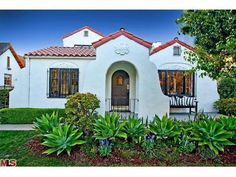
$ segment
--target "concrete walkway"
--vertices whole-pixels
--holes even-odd
[[[194,113],[188,114],[190,113],[170,113],[170,118],[173,118],[179,120],[186,120],[184,121],[189,120],[194,120],[195,115]],[[224,115],[214,112],[205,112],[202,114],[208,115],[208,116],[213,118],[217,117],[224,116]]]
[[[24,131],[33,130],[33,124],[0,124],[0,131]]]

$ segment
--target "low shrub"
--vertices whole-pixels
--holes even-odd
[[[179,126],[181,130],[181,134],[179,140],[178,146],[180,151],[183,153],[189,154],[189,153],[193,152],[196,148],[195,142],[193,142],[192,138],[193,122],[193,121],[188,120],[190,121],[181,121],[179,122]],[[205,116],[204,120],[206,119],[208,120]],[[197,120],[200,121],[200,119]]]
[[[84,144],[81,148],[81,149],[87,156],[91,157],[95,157],[97,155],[98,149],[97,144],[93,142],[95,142],[93,137],[91,136],[84,136],[86,143],[87,144]]]
[[[217,154],[212,150],[208,147],[206,148],[202,147],[200,148],[199,149],[199,153],[202,159],[203,158],[205,160],[211,159],[212,160],[217,158]]]
[[[94,114],[96,109],[99,108],[100,101],[96,96],[96,95],[89,93],[77,93],[73,95],[72,95],[67,98],[67,102],[65,104],[66,119],[65,120],[67,123],[75,125],[79,127],[82,131],[90,133],[88,132],[90,132],[92,128],[92,124],[94,120]]]
[[[6,108],[4,107],[8,106],[9,91],[10,90],[5,89],[1,89],[3,90],[0,90],[0,108]]]
[[[154,150],[155,143],[154,140],[150,139],[145,139],[142,143],[141,145],[142,149],[141,155],[143,159],[151,159],[156,157],[156,154]]]
[[[84,145],[81,149],[87,156],[92,157],[96,157],[98,151],[98,147],[97,146],[92,144],[93,145],[86,145],[88,144]]]
[[[99,143],[99,149],[98,149],[100,156],[105,157],[110,155],[112,151],[112,146],[113,144],[106,139],[107,140],[100,140]]]
[[[58,115],[58,113],[53,112],[51,115],[47,114],[43,115],[39,118],[36,118],[36,121],[34,123],[34,128],[40,135],[41,136],[45,135],[43,134],[48,134],[52,132],[53,130],[53,128],[58,127],[61,123],[61,119]]]
[[[220,113],[227,115],[230,115],[228,116],[232,115],[236,116],[236,98],[227,98],[225,99],[221,99],[217,101],[216,101],[214,105],[216,109],[218,109]]]
[[[47,114],[51,115],[53,112],[57,112],[59,117],[64,117],[65,115],[65,109],[53,108],[6,108],[0,110],[0,123],[5,124],[31,124],[35,121],[37,117],[41,117],[43,114]]]
[[[179,150],[183,153],[189,154],[193,152],[196,148],[196,147],[195,143],[190,142],[188,143],[179,145]]]
[[[138,152],[136,150],[132,149],[122,149],[120,154],[121,156],[121,157],[129,159],[134,157],[138,155]]]
[[[57,155],[61,154],[65,150],[70,157],[70,154],[72,147],[76,145],[80,145],[85,143],[85,141],[80,139],[81,135],[83,134],[82,132],[78,132],[78,129],[73,129],[75,128],[71,125],[70,125],[64,124],[66,125],[63,125],[53,128],[53,131],[51,133],[43,135],[45,136],[43,143],[41,144],[50,148],[42,153],[48,154],[52,154],[51,153],[57,152]]]
[[[218,92],[219,94],[221,99],[230,98],[236,97],[236,79],[234,78],[222,78],[218,83]]]
[[[127,134],[124,131],[124,126],[125,122],[122,122],[119,115],[118,115],[114,113],[110,114],[106,113],[104,117],[103,116],[99,116],[99,119],[95,120],[94,127],[94,137],[98,140],[103,140],[107,139],[113,141],[116,137],[127,138]]]

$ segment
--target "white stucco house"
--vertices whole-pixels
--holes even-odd
[[[102,114],[106,112],[117,111],[134,113],[139,117],[152,117],[156,114],[160,116],[174,112],[188,112],[190,107],[194,110],[203,110],[206,112],[214,112],[213,104],[219,97],[217,91],[217,87],[216,82],[207,77],[203,78],[199,78],[199,73],[187,74],[187,71],[191,69],[192,65],[184,59],[184,50],[193,50],[192,47],[181,41],[176,38],[164,44],[158,43],[152,43],[138,37],[122,28],[118,31],[112,34],[105,36],[90,27],[86,26],[62,37],[63,46],[52,46],[47,48],[41,49],[25,54],[26,67],[21,72],[21,80],[18,80],[14,90],[11,92],[10,101],[10,107],[58,108],[63,107],[66,101],[65,97],[76,92],[88,92],[96,94],[101,101],[100,107],[97,111]]]
[[[0,42],[0,90],[4,89],[13,90],[14,88],[15,83],[18,79],[18,77],[22,68],[24,68],[25,64],[23,57],[19,56],[14,49],[10,43],[2,42]],[[0,100],[0,108],[3,107],[7,107],[8,105],[8,100]]]

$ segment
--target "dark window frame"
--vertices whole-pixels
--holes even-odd
[[[11,67],[10,58],[11,57],[7,56],[7,69],[10,70],[11,70]]]
[[[161,83],[161,72],[162,72],[166,73],[164,75],[164,80],[165,78],[164,82],[165,84],[164,86],[160,85],[161,87],[162,92],[166,95],[169,96],[183,96],[194,97],[196,96],[195,89],[196,86],[194,85],[196,84],[195,81],[196,73],[192,73],[191,75],[192,81],[192,86],[191,95],[185,93],[186,89],[186,78],[187,77],[183,76],[183,94],[168,94],[169,86],[168,77],[168,73],[181,72],[186,72],[189,70],[165,70],[161,69],[163,70],[158,70],[159,80]],[[163,89],[164,87],[164,91]]]
[[[4,77],[4,86],[9,87],[13,86],[12,85],[12,74],[6,74],[5,72]],[[6,77],[10,78],[10,84],[7,84],[6,81]]]
[[[181,46],[173,46],[173,56],[181,56]],[[176,49],[177,48],[179,49]],[[177,51],[179,52],[176,52]]]
[[[86,30],[84,32],[84,37],[88,37],[89,36],[89,32],[90,31]]]
[[[66,98],[66,97],[71,95],[77,92],[79,92],[79,69],[77,68],[50,68],[49,71],[49,91],[48,98]],[[53,94],[52,93],[52,71],[54,70],[58,70],[58,93],[57,95]],[[68,94],[66,94],[62,93],[62,73],[63,71],[67,71],[69,75],[67,79],[68,85]],[[74,79],[77,81],[77,89],[72,92],[72,84],[71,84]],[[72,73],[76,70],[77,78],[73,78],[72,75]]]

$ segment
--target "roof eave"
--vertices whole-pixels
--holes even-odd
[[[151,51],[150,56],[156,53],[157,53],[162,50],[171,46],[171,45],[175,45],[173,44],[177,43],[182,46],[194,52],[195,52],[195,48],[191,46],[186,43],[185,43],[181,41],[177,39],[179,38],[174,38],[174,39],[166,43],[155,48]]]
[[[95,30],[88,26],[84,26],[84,27],[78,29],[63,36],[62,39],[62,40],[71,36],[85,29],[87,29],[101,36],[101,37],[105,37],[106,36],[101,33]]]
[[[122,35],[123,35],[131,40],[132,40],[140,44],[141,45],[142,45],[149,49],[152,47],[152,43],[150,42],[148,42],[132,34],[125,31],[119,31],[117,32],[112,34],[106,37],[92,43],[92,44],[95,49],[100,46],[110,41],[111,40],[115,39],[121,36]]]
[[[92,60],[96,59],[96,56],[88,56],[90,57],[84,56],[48,56],[32,55],[25,55],[23,56],[28,58],[35,59],[40,59],[38,58],[43,59],[81,59]]]

